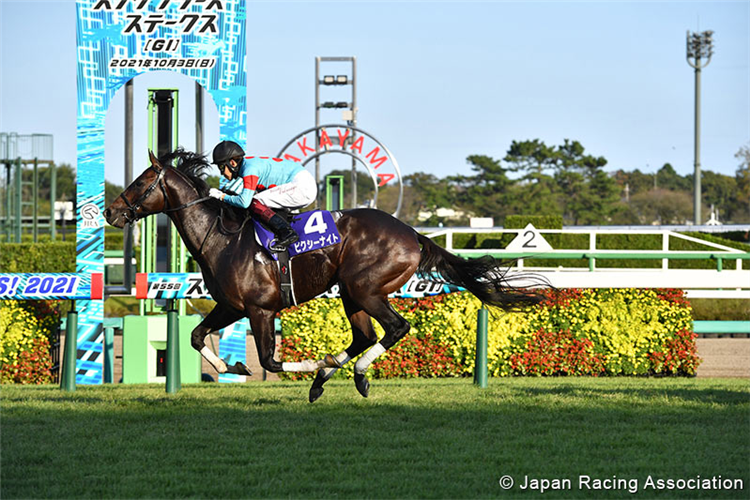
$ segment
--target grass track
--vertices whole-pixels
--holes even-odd
[[[2,386],[0,498],[287,498],[538,498],[541,492],[519,489],[525,477],[572,480],[572,488],[543,494],[548,498],[750,498],[750,380],[590,378],[538,379],[491,379],[488,390],[477,389],[466,379],[408,380],[374,380],[369,399],[360,398],[351,381],[330,381],[322,398],[314,404],[306,403],[308,383],[284,382],[235,385],[186,385],[178,395],[165,395],[163,385],[79,387],[75,393],[64,393],[55,387]],[[643,490],[648,475],[655,479],[726,478],[743,480],[745,490]],[[579,474],[602,479],[638,479],[639,491],[633,496],[626,490],[579,490]],[[510,490],[502,490],[497,481],[507,473],[517,482]]]

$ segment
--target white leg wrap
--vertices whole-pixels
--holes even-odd
[[[282,362],[282,371],[287,372],[311,372],[323,367],[325,362],[322,360],[317,361],[311,360],[304,360],[300,362]]]
[[[379,356],[387,350],[380,344],[382,343],[378,343],[371,348],[356,362],[355,367],[355,372],[359,374],[364,374],[367,370],[370,364]]]
[[[335,358],[339,363],[342,366],[351,360],[351,357],[344,351],[335,357]],[[322,369],[324,378],[327,380],[339,369],[337,368],[329,368],[327,367]]]
[[[201,349],[200,354],[221,374],[226,373],[227,369],[226,363],[217,356],[206,346]]]

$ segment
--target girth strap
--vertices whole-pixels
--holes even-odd
[[[297,305],[295,296],[294,295],[291,272],[291,262],[289,256],[288,250],[281,252],[277,252],[280,275],[280,285],[283,308],[286,308]]]

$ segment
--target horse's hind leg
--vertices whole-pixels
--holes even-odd
[[[214,308],[191,333],[191,345],[196,350],[221,374],[230,371],[232,372],[239,367],[227,367],[226,363],[217,356],[209,347],[205,345],[205,337],[211,333],[220,330],[244,317],[242,313],[218,304]],[[248,375],[251,373],[243,373],[248,370],[245,368],[242,374]]]
[[[410,329],[410,324],[394,310],[386,297],[375,296],[362,303],[363,309],[380,323],[386,333],[381,341],[369,349],[355,364],[355,385],[362,396],[367,397],[369,393],[369,382],[364,375],[372,362],[406,335]]]
[[[274,358],[276,347],[274,323],[274,319],[275,311],[256,308],[250,311],[249,317],[261,366],[266,370],[272,373],[285,372],[311,372],[326,366],[336,366],[337,363],[333,356],[327,355],[323,360],[303,360],[299,362],[282,362],[278,361]]]
[[[371,346],[378,340],[372,324],[371,317],[349,298],[347,294],[342,290],[342,300],[348,320],[349,319],[352,329],[352,342],[344,351],[335,357],[336,361],[342,366],[350,360],[360,354],[366,349]],[[322,394],[324,390],[323,385],[331,378],[338,368],[321,368],[317,374],[309,393],[309,400],[311,403],[318,399]]]

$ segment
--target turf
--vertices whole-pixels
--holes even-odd
[[[351,381],[331,381],[319,402],[306,403],[308,384],[296,382],[186,385],[177,395],[166,395],[162,385],[79,387],[71,394],[52,387],[2,386],[0,498],[414,498],[539,498],[539,489],[521,489],[526,477],[559,481],[565,489],[545,491],[546,498],[750,498],[750,380],[710,379],[561,378],[545,379],[491,379],[488,389],[475,388],[468,379],[404,380],[373,381],[369,399],[360,397]],[[647,487],[647,481],[693,479],[742,480],[743,489],[690,489]],[[595,480],[609,480],[599,489],[589,489],[578,484],[582,474]],[[508,474],[516,484],[504,491],[498,481]],[[637,492],[627,491],[637,481]]]

